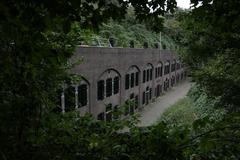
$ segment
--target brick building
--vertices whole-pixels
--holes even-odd
[[[67,88],[72,91],[72,98],[74,98],[74,104],[70,104],[66,98],[70,96],[62,93],[62,107],[65,111],[69,106],[67,105],[74,105],[75,108],[79,110],[81,114],[89,112],[98,119],[104,120],[102,119],[110,120],[113,118],[111,112],[118,109],[118,107],[129,102],[130,100],[134,102],[134,104],[129,105],[124,114],[126,116],[137,111],[151,102],[165,92],[172,86],[173,86],[186,76],[184,69],[179,61],[178,56],[171,51],[167,50],[152,49],[118,48],[88,47],[78,47],[75,53],[71,59],[72,62],[83,58],[83,62],[79,65],[75,66],[70,72],[76,74],[81,75],[82,79],[79,84],[75,84]]]

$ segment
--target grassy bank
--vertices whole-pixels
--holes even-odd
[[[197,116],[194,105],[193,101],[188,97],[186,97],[182,99],[178,101],[178,102],[166,109],[162,115],[159,119],[159,121],[163,121],[172,126],[176,126],[182,124],[189,125],[189,127],[192,123],[197,117]]]

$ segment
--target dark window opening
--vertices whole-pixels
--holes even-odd
[[[155,89],[155,96],[158,97],[159,97],[159,85],[157,85],[157,87]]]
[[[119,92],[119,77],[115,77],[114,80],[114,94],[120,93]]]
[[[112,94],[112,78],[108,78],[106,81],[106,97],[110,97]]]
[[[129,74],[128,74],[126,75],[125,76],[125,89],[129,89],[129,77],[130,79]]]
[[[155,78],[159,77],[158,76],[158,68],[155,68]]]
[[[149,72],[150,70],[148,68],[147,73],[147,81],[149,81],[150,76]]]
[[[104,98],[104,80],[100,80],[99,82],[98,80],[97,88],[98,96],[98,100],[103,100]]]
[[[139,103],[138,100],[138,95],[136,95],[135,98],[135,109],[137,109],[139,104],[137,103]]]
[[[149,91],[149,98],[151,101],[152,97],[152,88],[150,88]]]
[[[169,65],[165,65],[164,72],[165,76],[167,74],[169,74],[170,69],[170,65],[168,64]]]
[[[143,83],[145,83],[146,77],[146,71],[144,69],[143,74]]]
[[[130,95],[130,99],[133,99],[134,97],[134,93],[131,93]]]
[[[65,99],[65,111],[68,112],[66,111],[71,111],[75,109],[75,87],[73,86],[68,87],[65,91],[65,95],[64,93]]]
[[[78,87],[78,101],[79,105],[78,106],[80,107],[88,105],[87,104],[88,99],[87,92],[87,85],[85,84],[81,85]]]
[[[142,104],[145,104],[145,92],[143,92],[142,97]]]
[[[150,69],[150,80],[152,80],[153,76],[152,78],[153,74],[153,69]]]
[[[163,67],[160,67],[160,76],[162,76],[162,71],[163,73],[162,69],[163,71]]]
[[[131,73],[131,85],[130,83],[132,89],[134,86],[134,73]]]
[[[135,79],[135,86],[138,86],[139,80],[139,72],[136,72]]]
[[[171,68],[171,72],[174,72],[175,71],[175,67],[176,65],[174,64],[176,63],[172,64]]]
[[[103,111],[102,113],[98,114],[97,119],[98,120],[104,120],[105,119],[105,115]]]

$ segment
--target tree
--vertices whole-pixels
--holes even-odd
[[[176,4],[175,0],[162,0],[146,1],[148,0],[141,1],[129,0],[131,1],[117,0],[106,1],[102,0],[91,0],[85,1],[73,0],[65,1],[61,0],[45,1],[26,1],[28,0],[17,1],[9,0],[0,2],[0,66],[0,81],[1,85],[0,93],[1,97],[0,102],[1,106],[0,115],[0,136],[1,140],[0,149],[1,157],[8,160],[8,157],[19,159],[24,158],[29,149],[25,145],[32,134],[31,130],[38,131],[41,126],[42,117],[48,113],[56,104],[57,95],[56,91],[63,82],[67,75],[65,71],[68,59],[72,54],[78,41],[78,37],[71,31],[72,23],[77,20],[83,27],[96,29],[100,24],[110,18],[117,19],[122,17],[126,12],[128,5],[132,5],[135,9],[137,18],[142,19],[149,18],[149,16],[157,18],[159,14],[162,14],[167,11],[172,11]],[[150,13],[150,7],[154,10]]]
[[[209,96],[221,97],[222,106],[225,106],[230,111],[234,111],[239,110],[240,99],[239,88],[240,90],[239,81],[239,76],[240,68],[239,59],[240,61],[239,52],[240,41],[239,37],[240,33],[238,27],[240,23],[239,19],[240,15],[238,8],[240,2],[235,0],[231,1],[201,1],[195,0],[197,1],[192,1],[195,7],[189,14],[185,14],[185,16],[182,20],[182,25],[186,32],[187,45],[182,46],[185,51],[183,57],[193,70],[193,78],[205,89]]]

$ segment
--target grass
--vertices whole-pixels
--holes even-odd
[[[173,105],[166,109],[162,115],[159,119],[159,121],[163,121],[172,126],[173,126],[182,125],[180,124],[189,125],[189,127],[192,123],[197,117],[195,109],[193,102],[189,97],[185,97],[177,102]]]

